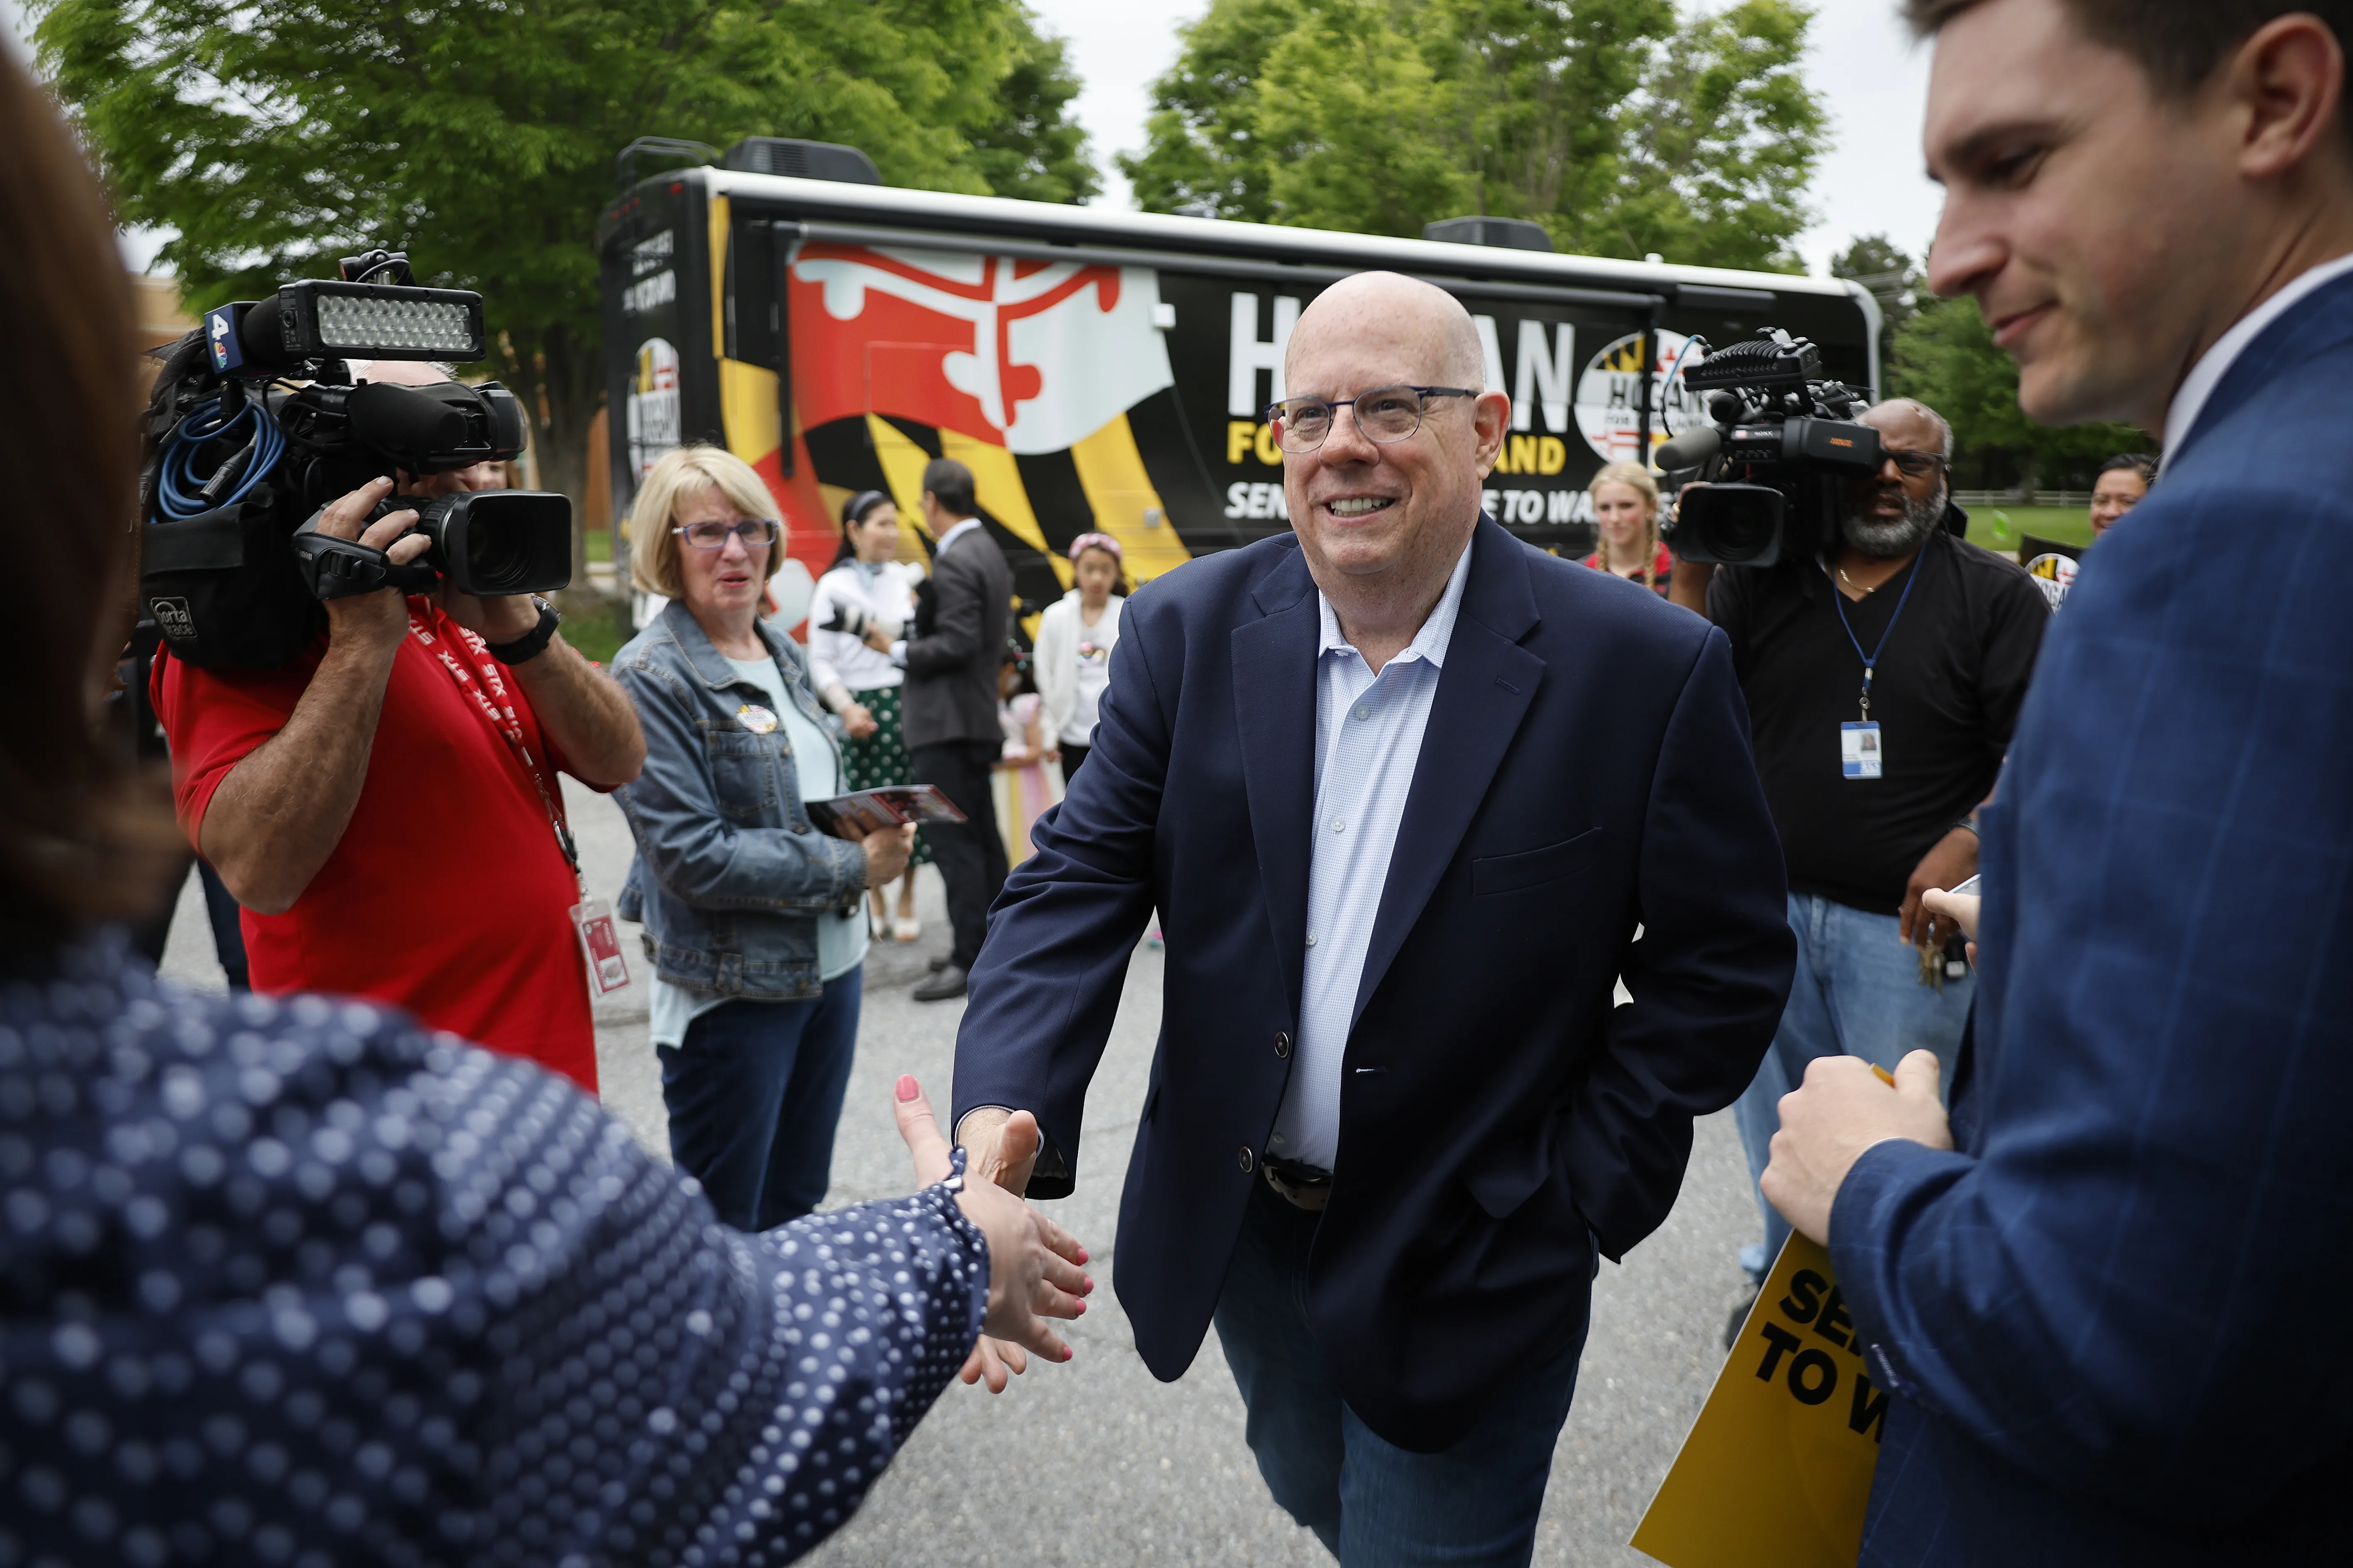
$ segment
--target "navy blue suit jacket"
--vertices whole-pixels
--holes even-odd
[[[1868,1152],[1840,1191],[1831,1217],[1834,1262],[1872,1362],[1894,1388],[1862,1560],[1865,1564],[2309,1563],[2353,1555],[2353,450],[2344,428],[2353,373],[2353,281],[2338,281],[2302,302],[2255,341],[2222,382],[2153,493],[2093,550],[2046,638],[1996,805],[1983,812],[1985,902],[1975,1028],[1956,1115],[1959,1153],[1892,1142]]]
[[[1694,1118],[1737,1097],[1771,1038],[1794,965],[1780,853],[1747,748],[1745,710],[1722,633],[1635,585],[1535,551],[1482,520],[1380,903],[1345,1055],[1337,1174],[1310,1264],[1310,1312],[1329,1365],[1351,1407],[1390,1442],[1428,1451],[1459,1438],[1514,1374],[1558,1352],[1584,1323],[1596,1249],[1616,1258],[1663,1220],[1684,1173]],[[1302,991],[1313,795],[1319,600],[1295,539],[1287,535],[1186,564],[1130,599],[1091,757],[995,906],[959,1037],[954,1103],[1031,1109],[1051,1145],[1032,1194],[1069,1192],[1084,1100],[1147,911],[1158,908],[1166,939],[1163,1026],[1122,1204],[1115,1283],[1145,1363],[1164,1381],[1182,1375],[1205,1333],[1290,1069]],[[1634,1002],[1612,1009],[1613,984],[1622,973]]]

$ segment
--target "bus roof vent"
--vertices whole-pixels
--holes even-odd
[[[733,171],[878,185],[883,184],[876,166],[868,155],[853,146],[792,138],[746,137],[727,149],[721,160],[721,167]]]
[[[1488,216],[1465,216],[1429,223],[1423,229],[1422,237],[1426,240],[1548,252],[1554,249],[1548,235],[1541,225],[1531,220]]]

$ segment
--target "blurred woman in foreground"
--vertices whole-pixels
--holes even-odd
[[[0,392],[0,460],[64,479],[23,489],[0,516],[8,557],[34,591],[15,606],[21,647],[0,742],[0,1355],[10,1397],[0,1406],[0,1559],[78,1563],[367,1562],[511,1564],[789,1561],[847,1519],[986,1327],[1060,1361],[1069,1353],[1037,1315],[1074,1316],[1087,1289],[1076,1243],[985,1180],[963,1184],[912,1079],[898,1081],[899,1118],[926,1190],[745,1237],[719,1225],[696,1188],[645,1157],[624,1127],[566,1081],[365,1004],[306,996],[197,998],[158,978],[110,923],[152,908],[178,838],[161,795],[121,773],[93,723],[108,670],[129,629],[134,342],[124,278],[98,193],[47,102],[12,59],[0,60],[0,306],[30,376]]]

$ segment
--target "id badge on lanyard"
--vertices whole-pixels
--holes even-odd
[[[591,984],[598,994],[606,994],[628,986],[630,978],[617,932],[613,912],[605,900],[586,894],[583,881],[584,898],[568,911],[579,938]]]
[[[410,634],[433,653],[509,747],[538,793],[562,853],[575,877],[581,900],[567,911],[581,947],[590,984],[597,994],[607,994],[628,985],[629,976],[609,905],[590,893],[580,869],[575,844],[553,795],[530,752],[494,663],[473,669],[452,654],[445,642],[411,613]],[[468,633],[470,653],[480,640]]]
[[[1878,779],[1883,776],[1883,755],[1881,727],[1876,721],[1842,722],[1841,729],[1842,775],[1849,779]]]
[[[1885,757],[1882,726],[1870,716],[1876,668],[1905,605],[1919,572],[1920,557],[1915,554],[1895,608],[1874,649],[1865,654],[1846,616],[1843,598],[1833,581],[1830,589],[1832,605],[1862,665],[1859,721],[1840,724],[1841,776],[1848,780],[1878,780],[1884,777]]]

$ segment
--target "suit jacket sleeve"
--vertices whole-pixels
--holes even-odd
[[[2157,494],[2091,562],[2050,632],[1999,800],[1989,807],[1971,1119],[1983,1131],[1962,1153],[1892,1142],[1865,1152],[1836,1195],[1832,1256],[1876,1375],[2052,1488],[2165,1516],[2253,1514],[2353,1442],[2353,1364],[2342,1317],[2353,1283],[2353,1184],[2344,1149],[2353,1068],[2346,952],[2353,938],[2353,693],[2342,651],[2342,585],[2353,566],[2352,518],[2316,491],[2198,490],[2192,479]],[[2224,517],[2265,517],[2273,573],[2220,570],[2210,558],[2213,527]]]
[[[1637,874],[1642,936],[1628,945],[1620,971],[1633,1002],[1611,1011],[1600,1053],[1571,1106],[1562,1148],[1570,1191],[1607,1256],[1616,1259],[1662,1224],[1680,1188],[1690,1152],[1692,1118],[1722,1109],[1745,1090],[1770,1041],[1788,992],[1795,959],[1779,845],[1751,758],[1746,710],[1723,632],[1709,629],[1667,725],[1648,803]]]
[[[1092,753],[1060,805],[1041,816],[1031,831],[1036,852],[1013,870],[991,914],[989,937],[970,976],[969,999],[958,1038],[953,1103],[955,1122],[976,1106],[1028,1109],[1037,1115],[1048,1144],[1029,1190],[1032,1197],[1058,1197],[1073,1190],[1085,1093],[1115,1016],[1127,964],[1154,902],[1155,825],[1167,769],[1175,700],[1155,688],[1151,637],[1145,620],[1131,618],[1112,658]],[[1172,637],[1158,650],[1172,667],[1182,656]]]
[[[911,676],[924,677],[952,674],[967,668],[983,651],[985,574],[960,551],[943,552],[934,563],[935,612],[933,635],[909,640],[906,650],[906,668]]]

